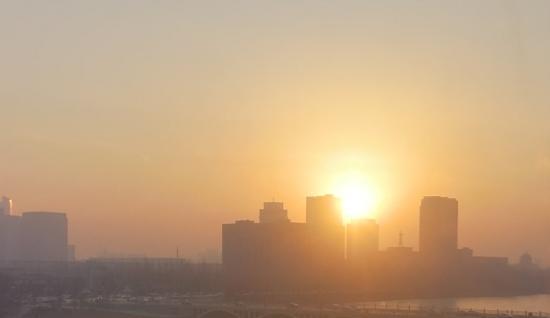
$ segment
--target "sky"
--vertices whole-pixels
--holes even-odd
[[[289,1],[225,1],[61,0],[57,1],[0,1],[0,193],[13,199],[16,212],[43,210],[68,213],[71,242],[76,245],[78,258],[109,254],[145,254],[151,256],[175,256],[176,249],[189,258],[220,247],[221,224],[240,219],[255,219],[263,201],[283,200],[293,221],[305,221],[305,196],[333,193],[343,175],[362,175],[376,196],[376,204],[368,213],[380,223],[382,248],[396,244],[399,231],[403,231],[405,245],[418,246],[418,206],[423,195],[446,195],[459,199],[459,245],[471,247],[477,255],[509,256],[513,262],[524,252],[530,252],[537,261],[550,264],[550,20],[549,1]]]

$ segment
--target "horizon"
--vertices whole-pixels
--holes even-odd
[[[134,253],[126,251],[110,251],[106,249],[95,255],[89,255],[85,257],[76,257],[76,260],[85,260],[98,258],[181,258],[190,261],[205,261],[215,263],[221,263],[221,241],[219,246],[214,246],[203,250],[194,255],[180,255],[179,246],[175,247],[175,255],[149,255],[146,253]],[[342,218],[342,224],[345,228],[348,225],[365,220],[378,223],[378,219],[369,213],[346,219],[345,204],[342,204],[341,210]],[[403,243],[404,232],[400,229],[397,235],[397,243],[385,245],[380,248],[380,252],[394,247],[403,246],[410,247],[414,250],[418,250],[418,240],[416,239],[417,244]],[[18,213],[13,209],[6,215],[22,217],[25,214],[43,213],[56,214],[61,214],[69,218],[71,217],[67,213],[58,211],[22,211]],[[527,251],[516,258],[508,256],[490,254],[490,256],[499,256],[508,258],[511,264],[518,263],[523,255],[528,254],[533,257],[533,261],[539,266],[548,266],[535,255],[530,255]],[[233,224],[243,221],[250,221],[254,223],[261,223],[261,218],[259,214],[253,218],[238,218],[223,224]],[[479,256],[480,254],[476,252],[475,246],[465,246],[460,243],[460,226],[458,229],[458,250],[471,249],[475,255]],[[432,198],[440,198],[457,200],[459,209],[458,213],[460,221],[460,200],[439,195],[425,195],[421,199]],[[333,197],[341,201],[342,198],[331,193],[324,194],[307,196],[306,199],[318,197]],[[300,221],[296,221],[291,218],[287,221],[291,223],[306,223],[304,210],[304,220]],[[284,201],[270,200],[272,201],[263,201],[264,205],[267,203],[281,203],[284,207]],[[14,201],[8,197],[4,196],[1,198],[9,200],[12,205]],[[69,240],[69,245],[77,247]],[[383,228],[381,233],[384,234]]]
[[[76,246],[79,259],[104,253],[167,256],[179,253],[190,258],[221,247],[220,226],[240,218],[256,219],[264,201],[283,201],[291,219],[303,223],[307,196],[329,192],[345,197],[347,219],[362,216],[374,217],[381,228],[380,247],[394,246],[399,232],[403,230],[405,245],[418,248],[418,213],[420,198],[431,194],[459,199],[459,245],[473,248],[478,255],[505,256],[515,263],[522,253],[530,253],[540,264],[550,264],[550,95],[546,92],[550,84],[550,2],[540,1],[491,0],[482,2],[438,1],[409,2],[321,1],[215,2],[203,1],[58,1],[4,2],[0,6],[1,64],[0,87],[2,122],[0,168],[0,192],[14,200],[14,211],[61,211],[69,215],[69,241]]]

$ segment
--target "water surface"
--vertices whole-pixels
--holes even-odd
[[[542,294],[538,295],[523,296],[509,297],[476,297],[454,298],[420,299],[386,301],[368,302],[363,303],[369,306],[376,304],[376,306],[392,308],[399,307],[404,308],[410,305],[412,307],[432,307],[435,309],[453,309],[458,308],[462,309],[485,310],[496,310],[507,311],[511,310],[515,311],[544,312],[550,313],[550,294]]]

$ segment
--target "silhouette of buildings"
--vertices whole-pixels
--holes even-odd
[[[9,215],[0,215],[0,261],[10,260],[14,260],[18,259],[19,251],[20,225],[21,219],[19,216]]]
[[[287,222],[257,223],[250,220],[244,220],[229,224],[223,224],[222,229],[222,260],[226,286],[229,291],[258,290],[288,290],[304,282],[303,278],[311,268],[308,264],[308,255],[309,239],[306,224]]]
[[[66,215],[63,213],[47,212],[28,212],[24,213],[20,216],[12,214],[12,203],[10,199],[4,197],[0,204],[2,213],[0,213],[0,261],[65,261],[73,259],[74,253],[74,247],[69,248],[68,241],[68,227]]]
[[[0,216],[10,216],[12,213],[12,200],[7,197],[3,196],[0,202]]]
[[[420,208],[419,251],[428,255],[435,255],[455,253],[458,247],[458,201],[455,199],[436,196],[423,197]]]
[[[21,238],[20,242],[21,254],[21,259],[28,261],[66,261],[68,256],[68,227],[66,215],[64,213],[44,212],[27,212],[22,214],[21,223]]]
[[[398,244],[383,251],[379,250],[379,225],[373,220],[355,220],[344,229],[340,200],[332,194],[306,198],[306,223],[295,223],[288,221],[282,203],[272,206],[266,203],[260,213],[260,223],[248,220],[222,225],[222,239],[223,269],[226,292],[235,293],[252,291],[273,292],[341,291],[345,290],[377,296],[407,297],[498,294],[522,286],[518,275],[511,273],[507,258],[475,256],[470,248],[458,249],[458,203],[456,199],[432,196],[423,198],[420,207],[420,251],[403,245],[402,233],[399,233]],[[276,211],[273,217],[266,218],[266,211]]]
[[[342,209],[340,199],[332,195],[325,195],[321,196],[312,196],[306,198],[306,227],[310,242],[311,264],[310,273],[317,286],[321,288],[335,284],[340,278],[341,266],[345,259],[345,229],[343,223]]]
[[[351,262],[364,262],[376,256],[376,254],[379,250],[379,227],[375,220],[369,219],[360,219],[358,220],[354,220],[347,225],[346,239],[347,259]]]
[[[340,199],[332,195],[325,195],[321,196],[306,197],[306,223],[312,236],[313,252],[313,256],[319,264],[330,266],[330,261],[342,261],[345,256],[345,231],[343,223],[343,219]]]
[[[324,227],[342,226],[343,222],[340,199],[332,195],[324,195],[322,196],[314,196],[306,198],[306,223],[313,226]]]
[[[284,209],[283,202],[265,202],[263,208],[259,213],[259,219],[260,223],[270,223],[285,222],[289,222],[287,211],[288,210]]]
[[[345,235],[339,198],[329,195],[317,197],[308,197],[306,203],[307,223],[290,222],[282,203],[274,202],[264,203],[264,208],[260,210],[259,223],[249,220],[244,220],[222,225],[222,259],[227,289],[232,291],[245,290],[284,290],[300,288],[314,284],[323,285],[338,279],[338,273],[345,258]]]

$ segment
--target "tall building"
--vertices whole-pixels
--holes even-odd
[[[0,261],[8,261],[17,260],[19,257],[19,247],[20,231],[21,217],[12,215],[0,215]]]
[[[332,226],[337,225],[341,226],[343,224],[343,220],[340,199],[332,195],[326,195],[322,196],[306,197],[306,223],[315,226]]]
[[[259,223],[248,220],[244,220],[229,224],[222,224],[222,258],[225,288],[228,293],[253,290],[262,291],[293,290],[306,287],[308,281],[307,276],[313,266],[311,259],[308,254],[309,240],[309,234],[305,224],[289,222]]]
[[[4,261],[9,260],[15,260],[18,258],[20,223],[20,217],[12,215],[13,211],[12,200],[5,196],[3,196],[0,201],[0,260]]]
[[[3,196],[0,202],[0,215],[3,215],[8,216],[12,214],[12,201],[10,198]]]
[[[27,212],[22,215],[21,221],[20,246],[20,256],[22,260],[31,261],[66,261],[68,256],[68,223],[65,213],[45,212]]]
[[[456,252],[458,247],[458,202],[456,199],[436,196],[428,196],[423,198],[420,208],[419,251],[427,255],[438,255]]]
[[[362,262],[366,261],[370,258],[373,258],[379,250],[379,227],[375,220],[369,219],[358,219],[360,220],[355,220],[347,225],[347,232],[346,234],[347,238],[346,242],[347,254],[347,259],[352,262]]]
[[[286,211],[281,203],[266,203],[260,213],[260,223],[247,220],[222,225],[222,260],[226,291],[230,293],[248,290],[267,291],[281,291],[326,288],[333,288],[336,282],[341,282],[340,272],[345,260],[345,233],[342,221],[339,200],[332,196],[307,198],[308,223],[296,223],[288,221]]]
[[[285,222],[289,222],[287,210],[284,207],[283,202],[265,202],[262,209],[259,212],[259,219],[260,223],[272,223]]]
[[[343,223],[341,204],[340,199],[332,195],[323,195],[325,196],[307,197],[306,202],[306,223],[311,239],[311,256],[315,266],[311,270],[317,281],[333,285],[341,278],[341,272],[342,266],[345,262],[345,229]]]

